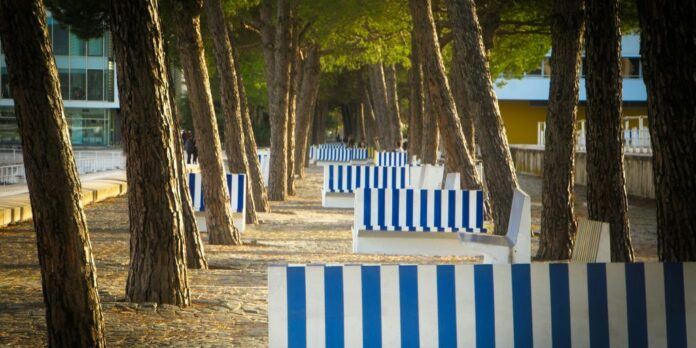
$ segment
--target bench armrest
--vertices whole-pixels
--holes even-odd
[[[458,232],[460,241],[466,243],[472,243],[496,246],[512,247],[513,245],[506,236],[495,235],[483,233]]]

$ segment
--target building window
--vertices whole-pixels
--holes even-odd
[[[73,69],[70,73],[70,88],[71,90],[70,99],[75,100],[85,100],[86,78],[85,70],[81,69]]]
[[[9,79],[7,67],[2,67],[0,70],[0,87],[1,97],[4,98],[11,98],[11,95],[9,83]]]
[[[69,55],[69,37],[68,28],[60,24],[53,24],[53,51],[55,55]]]
[[[60,69],[59,67],[58,72],[59,76],[60,86],[61,95],[63,99],[70,99],[70,92],[69,94],[70,88],[70,79],[69,70],[67,69]]]
[[[634,58],[622,58],[621,62],[621,66],[622,76],[625,78],[640,78],[640,59],[636,57]]]
[[[103,54],[103,41],[104,41],[102,37],[98,37],[100,38],[93,38],[88,41],[88,55],[91,56],[102,56]]]
[[[85,56],[86,54],[86,42],[71,31],[70,34],[70,55],[73,56]]]
[[[103,70],[87,70],[88,88],[88,100],[94,100],[99,101],[103,100]]]

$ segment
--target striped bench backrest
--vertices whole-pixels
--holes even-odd
[[[366,148],[327,148],[323,149],[317,149],[315,152],[315,159],[318,161],[344,162],[348,162],[354,160],[362,160],[367,159],[368,151]]]
[[[377,155],[376,165],[381,166],[404,166],[408,164],[408,152],[402,152],[394,151],[392,152],[378,152]]]
[[[244,212],[246,201],[246,174],[234,174],[228,173],[226,177],[228,192],[230,198],[231,208],[232,212],[240,213]],[[203,186],[201,173],[189,173],[189,179],[188,183],[191,196],[193,203],[193,207],[195,211],[205,211],[205,205],[203,195]]]
[[[268,152],[264,152],[258,154],[259,163],[262,177],[264,182],[264,185],[267,186],[268,184],[269,177],[270,171],[270,153]]]
[[[404,231],[449,232],[465,231],[472,232],[485,232],[483,225],[484,208],[482,191],[427,189],[367,189],[355,189],[355,199],[354,226],[355,230]]]
[[[269,347],[285,347],[581,347],[696,347],[696,263],[575,264],[555,263],[505,265],[354,265],[270,266],[268,271]]]
[[[363,165],[329,165],[324,167],[324,190],[328,192],[340,192],[351,193],[358,188],[406,188],[409,184],[409,172],[408,167],[382,167]]]

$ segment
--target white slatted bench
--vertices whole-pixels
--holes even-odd
[[[368,149],[364,148],[320,148],[315,150],[315,162],[319,165],[346,164],[362,164],[368,162]]]
[[[408,153],[401,151],[381,151],[376,153],[376,157],[375,164],[379,166],[403,166],[408,165]]]
[[[324,167],[324,181],[322,191],[322,206],[329,208],[353,208],[354,204],[354,191],[359,188],[406,188],[409,184],[409,167],[380,167],[364,165],[328,165]]]
[[[230,199],[230,208],[233,215],[233,222],[236,228],[241,232],[245,231],[246,219],[246,192],[247,182],[245,174],[232,174],[228,173],[226,177],[228,192]],[[189,173],[188,179],[189,189],[193,204],[194,211],[196,212],[196,221],[199,231],[207,231],[205,216],[205,204],[203,196],[202,177],[201,173]]]
[[[355,194],[355,207],[353,233],[353,251],[359,253],[372,253],[396,255],[457,256],[483,255],[486,263],[530,262],[531,204],[529,197],[521,191],[516,191],[513,201],[512,211],[507,234],[503,236],[487,235],[483,225],[484,205],[482,191],[427,189],[356,189]]]
[[[259,151],[258,156],[260,167],[261,172],[264,184],[264,186],[268,186],[270,171],[270,153],[268,152],[260,152]]]
[[[696,347],[696,263],[589,263],[535,263],[531,264],[497,265],[296,265],[269,266],[268,271],[268,319],[269,348],[319,347],[573,347]]]
[[[611,251],[610,224],[605,222],[597,221],[586,219],[580,219],[571,257],[571,262],[611,262]]]

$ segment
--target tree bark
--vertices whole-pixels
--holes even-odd
[[[328,112],[328,105],[326,101],[318,102],[317,103],[315,116],[314,131],[316,142],[316,144],[324,144],[326,141],[326,115]]]
[[[195,215],[189,191],[181,136],[182,132],[180,127],[181,121],[176,98],[176,91],[173,79],[173,75],[172,66],[167,53],[167,42],[164,40],[165,54],[165,63],[167,70],[167,77],[169,94],[169,98],[175,134],[174,138],[177,164],[177,174],[179,178],[179,188],[181,196],[185,240],[186,260],[187,267],[193,269],[207,269],[208,265],[205,255],[203,244],[195,219]]]
[[[396,139],[393,138],[393,134],[391,130],[391,119],[384,71],[382,63],[377,63],[369,66],[368,70],[370,91],[370,98],[374,113],[377,125],[377,133],[382,150],[390,151],[395,149],[395,145]]]
[[[420,156],[422,164],[437,164],[438,157],[437,154],[440,141],[440,131],[438,123],[438,115],[432,107],[429,96],[424,97],[424,109],[425,111],[421,120],[422,136],[421,142],[422,142]]]
[[[177,165],[184,165],[176,160],[174,125],[171,112],[161,30],[155,0],[137,2],[111,1],[111,30],[119,75],[118,84],[123,121],[124,148],[127,154],[127,172],[130,233],[130,265],[126,288],[126,297],[132,302],[153,302],[186,306],[190,303],[185,256],[185,235]]]
[[[466,100],[459,103],[460,108],[467,115],[462,123],[471,137],[471,117],[474,117],[476,137],[480,145],[487,190],[491,199],[492,211],[496,234],[504,235],[507,231],[514,190],[518,187],[516,174],[496,96],[494,91],[474,4],[472,0],[457,1],[449,0],[448,4],[453,28],[455,52],[454,58],[462,80],[462,87]],[[474,138],[467,138],[469,149],[475,149]]]
[[[414,23],[414,31],[420,47],[425,79],[424,83],[427,87],[429,95],[428,102],[431,107],[432,111],[427,113],[437,115],[439,125],[443,138],[448,160],[452,167],[461,174],[462,186],[467,189],[481,189],[482,185],[471,156],[468,151],[466,141],[463,135],[460,121],[445,73],[445,69],[437,36],[430,0],[409,0],[410,10]]]
[[[220,0],[207,0],[204,4],[208,29],[212,38],[215,57],[217,65],[217,72],[220,78],[221,100],[224,114],[225,144],[229,170],[234,173],[240,173],[245,174],[249,177],[250,170],[245,150],[246,146],[243,125],[237,77],[231,43],[228,37],[224,14]],[[246,222],[254,224],[258,222],[256,214],[254,196],[247,180],[246,209]]]
[[[365,110],[366,125],[367,125],[366,133],[368,140],[367,142],[373,146],[377,151],[381,149],[380,135],[373,105],[371,100],[371,96],[367,86],[363,88],[363,103]]]
[[[550,61],[553,73],[551,77],[545,143],[544,163],[542,183],[542,200],[541,231],[538,258],[551,260],[566,259],[570,257],[577,226],[574,214],[574,157],[576,109],[578,98],[578,73],[584,23],[583,0],[557,0],[553,2],[551,28],[553,53]]]
[[[452,91],[455,102],[462,126],[463,133],[468,145],[468,150],[472,157],[476,158],[475,121],[474,113],[468,100],[465,82],[467,78],[462,68],[461,64],[462,62],[457,60],[457,56],[461,58],[462,54],[458,52],[458,46],[455,42],[453,46],[453,64],[451,65],[452,87]]]
[[[45,8],[40,0],[22,1],[2,0],[0,4],[0,35],[6,59],[12,94],[14,101],[33,216],[46,312],[48,346],[105,347],[104,325],[97,286],[97,277],[84,213],[80,202],[81,186],[71,147],[67,123],[64,117],[57,70],[55,65],[47,30]]]
[[[241,114],[244,128],[245,150],[248,163],[249,173],[249,188],[252,192],[254,196],[254,204],[257,212],[270,212],[266,191],[260,164],[258,157],[258,151],[249,110],[244,82],[239,64],[239,55],[238,50],[233,40],[232,31],[228,25],[227,32],[232,48],[234,67],[236,72],[238,91],[239,91]]]
[[[355,140],[356,144],[366,141],[365,126],[365,114],[364,109],[362,103],[354,103],[354,109],[356,121],[355,125],[356,131],[356,138]]]
[[[587,0],[586,59],[587,74],[586,79],[587,103],[586,111],[587,127],[587,197],[589,219],[611,223],[611,253],[613,262],[633,262],[633,253],[629,229],[628,210],[623,163],[622,130],[621,124],[622,108],[621,39],[618,0]]]
[[[295,171],[300,178],[304,177],[304,163],[306,163],[308,139],[312,115],[315,111],[316,99],[318,94],[319,86],[320,68],[318,46],[312,45],[306,51],[307,54],[302,63],[302,79],[298,93],[297,118],[295,133],[295,137],[297,142],[295,152]]]
[[[391,133],[391,136],[394,141],[396,147],[398,143],[400,148],[403,141],[403,138],[401,132],[401,125],[397,80],[396,66],[394,64],[384,67],[385,82],[386,86],[389,122],[389,129]]]
[[[638,0],[638,11],[641,29],[641,57],[648,97],[648,115],[653,154],[653,166],[657,211],[658,253],[661,261],[696,261],[696,216],[692,206],[696,199],[696,182],[694,178],[696,170],[696,141],[694,137],[696,133],[696,100],[693,95],[696,90],[696,34],[693,27],[696,17],[696,4],[692,1]]]
[[[409,73],[410,95],[410,111],[408,139],[408,152],[410,156],[414,156],[421,157],[421,153],[423,144],[422,140],[423,134],[423,121],[425,113],[425,101],[423,81],[423,68],[420,59],[421,55],[414,32],[411,37],[411,69]]]
[[[198,149],[203,185],[203,194],[206,207],[206,223],[208,231],[210,244],[231,245],[241,245],[240,233],[233,224],[232,214],[230,210],[230,199],[226,184],[226,176],[213,103],[200,28],[200,12],[202,8],[202,0],[190,1],[180,0],[174,6],[178,22],[175,28],[177,34],[179,54],[184,72],[192,114],[196,143]],[[234,158],[236,153],[227,154]]]
[[[287,187],[288,195],[294,196],[296,194],[294,181],[295,177],[295,153],[296,141],[295,136],[297,96],[302,77],[302,66],[300,65],[301,53],[299,49],[299,34],[297,24],[293,22],[291,26],[291,45],[288,53],[289,57],[290,71],[288,94],[287,140]]]

